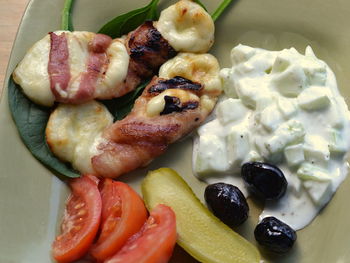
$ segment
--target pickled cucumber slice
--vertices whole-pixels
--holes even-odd
[[[146,206],[150,209],[154,208],[157,204],[165,204],[172,208],[176,215],[178,238],[177,243],[198,261],[208,263],[249,263],[260,262],[260,255],[258,251],[254,246],[223,223],[210,212],[199,200],[187,184],[174,170],[167,168],[162,168],[157,170],[149,172],[142,184],[142,192]]]

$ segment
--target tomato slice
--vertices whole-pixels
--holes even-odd
[[[120,251],[111,258],[104,262],[106,263],[166,263],[170,258],[176,242],[176,222],[174,213],[170,207],[160,204],[151,211],[150,216],[140,231],[130,238]]]
[[[61,228],[62,233],[54,240],[52,247],[53,257],[59,262],[71,262],[82,257],[89,249],[97,233],[100,221],[102,206],[101,197],[98,188],[98,180],[92,176],[82,176],[82,177],[74,179],[70,182],[71,194],[67,201],[65,212]]]
[[[100,193],[101,193],[102,202],[101,229],[100,235],[96,243],[91,248],[90,252],[94,257],[100,261],[102,261],[116,253],[125,243],[131,236],[139,231],[147,219],[147,211],[141,198],[131,187],[124,183],[105,178],[103,182]]]

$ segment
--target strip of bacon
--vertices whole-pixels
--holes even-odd
[[[109,63],[108,58],[105,52],[110,45],[112,40],[109,36],[101,34],[96,34],[94,38],[90,44],[89,42],[89,56],[87,64],[87,70],[82,75],[80,84],[78,90],[74,96],[70,101],[72,103],[81,103],[86,102],[90,100],[94,97],[96,86],[98,79],[103,75],[107,68]]]
[[[48,66],[48,71],[50,79],[50,86],[51,90],[55,96],[59,101],[66,102],[67,100],[67,90],[69,82],[71,77],[70,73],[69,58],[69,52],[67,40],[65,32],[58,36],[54,32],[50,32],[51,47],[50,50]]]

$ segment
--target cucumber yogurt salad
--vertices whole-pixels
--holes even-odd
[[[269,51],[238,44],[231,52],[232,67],[221,69],[225,94],[217,105],[212,120],[200,127],[194,145],[193,169],[197,177],[210,183],[223,182],[234,184],[247,193],[240,176],[241,165],[248,162],[266,162],[276,165],[283,171],[288,183],[287,191],[283,197],[276,201],[266,201],[264,210],[260,216],[260,220],[269,216],[274,216],[297,230],[309,224],[331,197],[346,176],[348,164],[346,159],[350,146],[350,113],[344,100],[338,90],[334,74],[324,61],[317,59],[310,46],[306,48],[305,55],[300,54],[293,48],[276,51]]]

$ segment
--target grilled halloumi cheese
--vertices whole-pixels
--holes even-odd
[[[46,134],[47,142],[52,152],[63,161],[70,162],[74,168],[82,173],[93,173],[94,171],[91,165],[91,158],[99,153],[97,147],[104,140],[101,136],[103,131],[113,123],[113,118],[107,109],[104,105],[95,101],[92,101],[87,103],[78,105],[61,104],[54,110],[49,119],[46,130]]]
[[[210,15],[198,4],[190,0],[182,0],[162,11],[159,19],[155,26],[163,36],[176,51],[183,52],[204,53],[208,51],[214,42],[214,32],[215,30],[214,23]]]
[[[56,99],[53,91],[57,91],[57,96],[66,101],[85,101],[80,91],[86,89],[86,85],[93,86],[92,95],[87,99],[99,98],[101,99],[112,98],[119,83],[121,83],[125,80],[127,73],[129,61],[129,55],[122,39],[111,40],[101,56],[106,62],[93,70],[98,71],[98,76],[95,76],[95,83],[85,83],[85,88],[81,82],[85,75],[88,74],[88,67],[96,66],[96,61],[88,61],[91,57],[91,53],[97,54],[103,52],[95,52],[88,47],[95,40],[103,35],[83,31],[81,32],[56,31],[49,34],[34,44],[16,68],[13,74],[14,79],[22,88],[25,94],[33,101],[41,105],[48,106],[52,106]],[[62,63],[66,63],[69,68],[69,72],[65,72],[69,74],[69,82],[66,88],[56,86],[52,88],[52,79],[49,73],[50,57],[53,61],[52,48],[61,44],[57,49],[56,57],[60,56],[55,68],[62,67]],[[66,49],[60,48],[63,41],[57,43],[51,40],[53,35],[60,37],[64,36],[66,45]],[[62,56],[65,56],[63,60]]]

